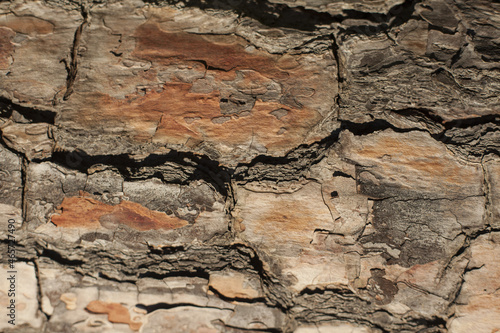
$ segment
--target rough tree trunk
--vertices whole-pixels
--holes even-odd
[[[21,1],[0,2],[0,224],[2,271],[0,285],[2,332],[367,332],[496,332],[500,330],[500,6],[499,0],[303,0],[78,1],[74,0]],[[12,299],[15,303],[14,327],[10,321]],[[15,264],[7,260],[15,247]],[[9,295],[14,280],[15,296]]]

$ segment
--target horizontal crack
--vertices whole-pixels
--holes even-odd
[[[195,180],[204,180],[212,185],[221,195],[228,196],[227,188],[230,177],[231,170],[224,167],[217,162],[204,155],[187,152],[183,152],[172,150],[165,154],[151,154],[141,160],[136,160],[132,158],[127,154],[113,155],[89,155],[83,151],[79,150],[77,151],[55,151],[52,157],[52,162],[86,173],[91,166],[98,165],[107,165],[116,168],[124,178],[126,180],[141,180],[156,177],[168,182],[173,183],[186,184]],[[158,169],[154,169],[163,166],[170,169],[163,173]],[[171,178],[167,179],[169,176],[165,174],[170,172]]]
[[[140,309],[145,310],[148,314],[158,310],[166,310],[181,307],[192,307],[204,309],[228,310],[232,310],[227,308],[222,308],[214,306],[204,306],[191,303],[170,303],[160,302],[162,303],[158,303],[147,305],[140,303],[136,304],[135,306]]]
[[[56,115],[55,111],[48,109],[43,109],[39,107],[28,106],[21,104],[15,103],[7,98],[0,96],[0,118],[12,118],[13,114],[16,113],[21,116],[30,123],[41,123],[54,124]]]
[[[320,9],[316,10],[299,6],[292,7],[282,3],[279,4],[264,0],[257,0],[243,1],[235,3],[228,0],[210,0],[206,1],[198,0],[189,0],[181,2],[187,6],[205,9],[216,9],[229,10],[237,13],[241,16],[246,16],[254,19],[270,27],[278,27],[296,29],[307,31],[315,31],[318,26],[325,26],[333,24],[341,24],[346,20],[356,19],[369,21],[378,24],[367,28],[361,27],[351,27],[340,31],[346,34],[357,33],[368,35],[386,30],[401,25],[409,20],[412,16],[415,10],[415,5],[422,0],[406,0],[401,4],[396,5],[386,11],[386,13],[364,12],[359,10],[347,9],[342,10],[341,13],[334,15]],[[161,6],[168,4],[178,4],[181,0],[146,0],[145,2]],[[371,31],[375,26],[375,32]]]

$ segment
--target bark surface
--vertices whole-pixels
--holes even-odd
[[[386,1],[286,0],[104,0],[84,1],[69,0],[15,1],[0,2],[0,255],[2,259],[0,298],[3,313],[9,304],[8,254],[15,236],[17,282],[15,327],[2,314],[2,332],[201,332],[357,332],[498,332],[500,323],[500,2],[484,0],[390,0]]]

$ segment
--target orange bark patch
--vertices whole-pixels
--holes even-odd
[[[45,20],[30,16],[24,16],[6,15],[4,16],[0,16],[0,27],[4,26],[10,28],[16,32],[29,35],[38,34],[48,34],[53,32],[54,28],[53,24]]]
[[[137,230],[142,231],[162,229],[167,230],[179,228],[188,224],[187,221],[174,217],[169,216],[164,213],[150,210],[140,204],[127,201],[123,201],[116,206],[108,205],[88,197],[81,196],[75,197],[65,198],[59,208],[62,210],[62,214],[52,216],[51,221],[56,225],[60,227],[75,228],[99,228],[103,227],[110,228],[115,227],[119,224],[125,225]]]
[[[219,99],[219,93],[215,91],[207,94],[190,92],[192,85],[187,83],[170,83],[164,85],[164,90],[160,92],[151,92],[143,96],[130,96],[125,100],[120,100],[104,95],[98,96],[98,105],[89,109],[91,113],[96,112],[95,117],[89,117],[89,113],[81,112],[79,122],[97,125],[103,121],[125,122],[127,126],[134,129],[135,139],[140,142],[152,141],[157,143],[172,144],[185,144],[189,139],[199,141],[207,140],[232,145],[250,145],[252,141],[272,150],[293,147],[301,143],[309,130],[320,120],[320,115],[315,111],[307,108],[297,109],[275,102],[266,102],[257,100],[252,110],[245,116],[234,115],[225,117],[224,121],[216,121],[224,115],[220,112]],[[271,113],[276,110],[286,110],[286,115],[278,118]],[[196,121],[186,121],[186,119],[196,119]]]
[[[360,156],[383,160],[394,167],[400,166],[414,171],[418,174],[432,178],[443,179],[450,183],[460,184],[472,179],[468,170],[462,167],[454,161],[451,163],[448,153],[444,147],[435,147],[426,146],[419,142],[390,137],[384,137],[366,145],[365,148],[359,151]]]
[[[14,51],[14,47],[11,41],[15,34],[11,29],[0,27],[0,70],[7,69],[10,65],[10,58]]]
[[[128,324],[130,328],[135,331],[139,330],[142,325],[142,322],[134,322],[130,317],[129,311],[125,307],[118,303],[112,303],[104,302],[96,300],[91,302],[87,305],[86,310],[92,313],[101,314],[108,314],[108,321],[115,323],[121,323]]]
[[[170,145],[194,147],[205,142],[224,155],[228,155],[236,159],[248,150],[271,155],[283,154],[300,144],[317,139],[310,136],[311,131],[322,119],[329,97],[333,106],[333,77],[323,75],[326,67],[335,63],[328,55],[276,55],[249,46],[248,42],[241,37],[228,35],[205,35],[182,32],[171,22],[171,31],[162,30],[159,23],[152,23],[152,19],[134,31],[135,49],[128,57],[150,62],[152,67],[146,71],[152,86],[162,82],[162,89],[147,90],[117,98],[98,92],[78,93],[79,98],[73,97],[71,111],[64,113],[64,120],[87,128],[102,127],[101,133],[114,135],[120,132],[122,138],[135,144],[153,143],[159,146]],[[197,75],[183,77],[181,72],[189,70]],[[138,82],[138,86],[144,83],[142,77]]]

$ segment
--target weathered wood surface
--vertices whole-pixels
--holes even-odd
[[[16,220],[18,286],[16,327],[9,324],[3,313],[0,325],[3,332],[410,332],[500,332],[500,2],[487,0],[293,1],[283,0],[127,1],[20,0],[0,3],[0,228],[2,265],[7,261],[9,219]],[[8,303],[8,281],[1,275],[0,302],[4,310]]]

